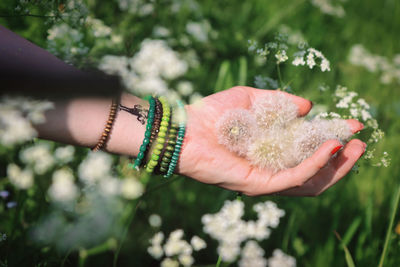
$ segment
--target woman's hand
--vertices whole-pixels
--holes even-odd
[[[186,107],[188,119],[185,138],[177,170],[180,174],[188,176],[205,183],[217,185],[231,190],[238,191],[250,196],[279,193],[281,195],[312,196],[318,195],[337,182],[349,172],[357,160],[361,157],[365,150],[366,144],[356,138],[352,140],[331,160],[334,149],[342,144],[336,140],[330,140],[326,142],[310,157],[297,166],[274,174],[271,170],[254,167],[245,159],[229,151],[222,145],[218,144],[215,126],[216,121],[229,109],[240,108],[249,109],[254,100],[268,94],[275,94],[277,91],[257,89],[249,87],[236,87],[211,95],[202,99],[201,103],[196,103]],[[286,95],[298,106],[299,116],[305,116],[312,107],[312,103],[306,99],[289,94]],[[355,120],[347,120],[354,134],[364,128],[361,123]]]

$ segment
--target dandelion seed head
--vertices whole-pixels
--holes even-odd
[[[220,118],[216,124],[217,134],[219,143],[226,146],[230,151],[243,155],[246,153],[249,141],[253,138],[256,130],[256,124],[254,116],[248,111],[244,109],[234,109],[228,111]]]
[[[297,116],[298,110],[297,106],[287,97],[282,93],[278,92],[278,93],[269,95],[258,99],[253,103],[251,110],[254,114],[258,127],[263,130],[266,130],[272,127],[279,126],[277,127],[283,126],[289,121],[293,120]]]

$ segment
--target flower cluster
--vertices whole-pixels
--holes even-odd
[[[116,74],[121,76],[127,89],[133,92],[141,94],[156,93],[161,95],[167,93],[168,98],[178,98],[177,93],[168,89],[168,81],[174,80],[185,74],[188,68],[188,64],[183,60],[181,60],[177,52],[173,51],[164,40],[151,40],[149,39],[142,42],[140,50],[131,58],[120,56],[112,56],[110,55],[103,57],[98,67],[109,74]],[[192,90],[190,85],[186,83],[179,86],[184,95]]]
[[[258,220],[254,221],[253,220],[247,221],[242,220],[242,216],[244,215],[244,203],[238,200],[233,201],[226,201],[224,205],[218,213],[214,214],[207,214],[202,217],[202,222],[204,225],[203,231],[208,234],[219,242],[218,252],[222,260],[226,262],[234,262],[241,252],[240,244],[249,239],[254,239],[261,241],[268,238],[271,232],[270,228],[275,228],[278,226],[280,218],[286,213],[277,207],[275,203],[268,201],[254,205],[253,209],[258,215]],[[245,249],[242,253],[243,262],[248,262],[249,251]],[[264,253],[256,253],[259,259]]]
[[[296,166],[304,160],[312,155],[324,142],[331,139],[336,139],[344,143],[350,138],[352,134],[349,126],[345,120],[339,119],[330,120],[318,118],[309,121],[304,119],[297,118],[298,108],[293,102],[282,93],[278,92],[255,100],[250,111],[242,109],[227,111],[216,123],[217,134],[219,143],[223,145],[233,152],[246,157],[252,164],[261,168],[267,168],[275,172]]]
[[[39,124],[44,122],[44,112],[49,109],[53,108],[53,103],[46,101],[41,101],[21,96],[17,97],[3,96],[0,100],[0,143],[2,146],[9,147],[23,143],[37,136],[36,130],[32,126],[32,124]]]
[[[384,137],[384,133],[379,127],[378,121],[372,116],[371,111],[370,105],[363,98],[359,98],[357,93],[353,91],[349,91],[347,87],[337,85],[334,95],[334,100],[336,103],[336,107],[342,115],[336,114],[335,115],[347,119],[352,118],[356,119],[360,121],[364,124],[366,128],[372,130],[367,141],[367,145],[372,145],[378,143]],[[390,158],[387,152],[383,152],[382,156],[378,160],[378,162],[373,164],[375,166],[382,166],[387,167],[390,162]],[[376,151],[375,147],[374,149],[369,148],[365,154],[364,158],[369,159],[375,158]],[[320,117],[326,117],[329,115],[326,113],[322,113],[317,116]]]
[[[178,229],[170,233],[170,234],[164,245],[162,245],[164,238],[164,234],[161,232],[156,233],[150,240],[151,245],[147,250],[150,255],[156,259],[161,259],[163,255],[167,256],[161,261],[161,266],[165,267],[174,266],[179,266],[179,263],[185,266],[192,266],[194,262],[194,258],[192,256],[193,250],[198,251],[206,248],[206,243],[202,239],[197,236],[193,236],[190,243],[182,239],[184,234],[183,229]]]
[[[361,66],[365,68],[369,71],[373,73],[380,73],[380,81],[384,84],[388,84],[394,82],[400,83],[400,54],[395,55],[392,61],[385,57],[378,55],[376,55],[367,50],[362,44],[357,44],[352,46],[349,53],[349,59],[350,63],[357,66]]]

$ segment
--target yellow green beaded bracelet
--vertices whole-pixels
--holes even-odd
[[[170,107],[165,97],[159,97],[159,101],[161,102],[163,110],[163,114],[161,123],[155,144],[155,147],[149,160],[146,165],[146,172],[151,173],[153,172],[155,168],[158,164],[158,161],[162,150],[164,146],[165,140],[167,133],[168,129],[168,125],[170,118],[170,111],[171,113]]]

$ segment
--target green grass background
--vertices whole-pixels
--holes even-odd
[[[317,103],[330,104],[332,91],[322,93],[316,89],[322,83],[334,88],[337,83],[357,92],[371,104],[386,136],[377,149],[389,152],[393,163],[387,168],[377,168],[361,163],[358,173],[351,173],[335,186],[317,198],[258,197],[252,198],[244,197],[247,208],[258,201],[273,200],[286,211],[286,215],[268,240],[261,242],[266,254],[270,256],[274,248],[280,248],[297,259],[298,266],[349,266],[342,244],[347,246],[356,266],[400,266],[400,235],[395,233],[394,228],[400,221],[399,210],[394,210],[396,195],[400,187],[400,156],[397,150],[400,146],[400,85],[395,83],[384,85],[379,82],[379,76],[349,63],[347,59],[350,46],[360,43],[372,52],[390,58],[400,51],[400,0],[349,0],[343,3],[347,16],[340,18],[324,15],[306,0],[253,0],[249,1],[233,0],[198,0],[198,17],[192,17],[193,13],[183,10],[173,17],[164,7],[169,6],[170,1],[156,1],[156,15],[145,20],[129,15],[121,15],[115,1],[87,1],[91,13],[122,33],[126,40],[133,40],[119,54],[133,55],[137,50],[141,40],[148,37],[155,25],[173,25],[173,36],[184,32],[187,21],[206,18],[218,33],[218,37],[206,45],[193,45],[199,56],[201,67],[188,73],[187,78],[193,82],[196,90],[204,95],[212,94],[216,88],[227,88],[239,84],[253,85],[254,75],[261,74],[277,77],[274,68],[261,68],[256,66],[253,58],[247,51],[247,39],[256,39],[261,43],[271,41],[280,25],[284,24],[302,32],[311,46],[322,51],[331,62],[332,71],[328,73],[304,70],[284,66],[282,70],[284,77],[290,77],[295,94],[306,97]],[[235,193],[180,177],[166,184],[142,198],[132,221],[118,257],[118,266],[158,266],[146,252],[148,240],[155,232],[147,223],[148,216],[153,213],[160,214],[163,219],[162,230],[167,233],[177,228],[184,228],[187,238],[195,234],[207,240],[208,248],[195,255],[197,265],[214,265],[218,256],[215,249],[217,244],[203,233],[200,219],[203,214],[217,212],[226,199],[235,199]],[[21,234],[19,238],[10,237],[6,248],[0,243],[2,261],[12,265],[59,266],[63,261],[67,267],[77,265],[79,258],[78,251],[66,255],[57,253],[51,247],[39,247],[27,241],[27,235]],[[40,18],[20,17],[0,18],[0,24],[45,48],[46,33],[49,26]],[[110,266],[113,262],[115,250],[102,251],[86,259],[86,266]],[[15,1],[1,0],[0,5],[0,15],[11,13]],[[99,56],[112,52],[100,49],[89,54],[95,61]],[[155,176],[150,182],[148,188],[156,187],[162,182]],[[220,67],[224,61],[226,74],[221,75]],[[343,238],[343,244],[335,237],[334,230]],[[244,61],[248,67],[241,70]],[[387,239],[387,249],[382,253]],[[0,221],[0,225],[11,222]]]

